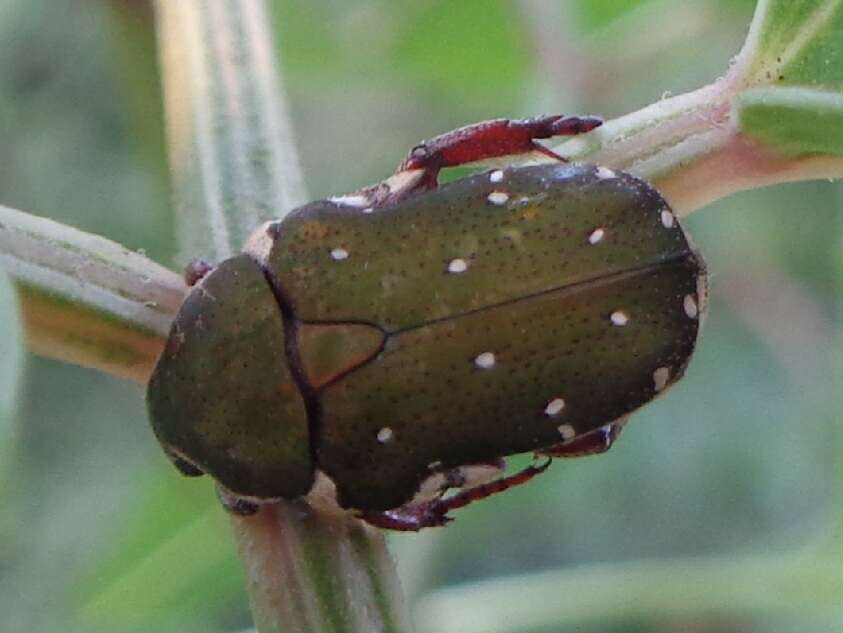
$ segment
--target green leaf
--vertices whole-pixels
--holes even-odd
[[[760,0],[743,55],[748,60],[747,77],[748,89],[736,97],[735,104],[736,121],[741,132],[764,142],[777,153],[787,155],[823,154],[840,155],[843,135],[843,19],[843,0]]]
[[[195,480],[175,477],[168,471],[149,496],[138,504],[139,511],[126,528],[116,549],[110,549],[82,585],[80,592],[83,597],[82,618],[89,623],[123,630],[132,622],[142,620],[145,626],[161,625],[176,617],[195,616],[199,612],[209,619],[231,609],[230,599],[242,596],[243,575],[230,542],[230,530],[224,515],[219,511],[209,480],[204,487]],[[199,486],[203,494],[196,494]]]
[[[786,88],[770,87],[751,90],[740,95],[737,100],[738,125],[743,130],[787,155],[818,154],[843,155],[843,93],[818,91],[805,88]]]
[[[804,84],[813,86],[843,87],[843,0],[760,0],[747,42],[753,53],[752,74],[759,80],[767,80],[786,85],[797,85]]]

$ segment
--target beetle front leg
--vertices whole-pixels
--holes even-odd
[[[399,172],[420,169],[425,171],[423,187],[434,188],[438,181],[438,173],[442,169],[499,157],[536,152],[560,161],[565,159],[536,141],[557,136],[581,134],[592,130],[604,123],[601,118],[589,116],[545,115],[526,119],[496,119],[477,123],[454,130],[424,142],[413,148],[398,169]]]
[[[361,519],[377,527],[399,531],[418,531],[423,528],[444,526],[453,519],[447,515],[450,511],[464,507],[474,502],[504,491],[515,486],[524,484],[547,469],[552,461],[549,457],[543,464],[530,466],[514,474],[475,487],[469,488],[449,497],[442,497],[419,504],[403,506],[394,510],[362,513]]]

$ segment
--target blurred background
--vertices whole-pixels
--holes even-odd
[[[449,529],[389,537],[408,599],[413,604],[432,590],[511,574],[576,569],[579,565],[695,557],[737,558],[794,551],[835,531],[840,459],[837,300],[840,288],[841,185],[817,182],[742,193],[699,211],[685,221],[708,261],[713,289],[710,311],[697,356],[680,385],[635,416],[621,440],[608,456],[559,463],[531,484],[462,511]],[[563,111],[616,116],[708,82],[723,72],[743,41],[755,2],[746,0],[273,0],[287,93],[311,197],[345,192],[386,176],[415,142],[462,124],[487,118]],[[0,631],[218,632],[250,627],[243,579],[225,516],[216,506],[209,481],[181,479],[164,458],[146,424],[142,388],[97,373],[26,355],[17,370],[13,300],[5,286],[0,294],[0,368]],[[0,0],[0,203],[100,233],[173,267],[182,266],[174,251],[153,27],[147,2],[123,0]],[[543,630],[605,633],[775,633],[843,630],[843,622],[809,612],[790,618],[756,611],[691,618],[654,612],[631,621],[612,619]]]

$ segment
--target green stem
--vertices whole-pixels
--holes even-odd
[[[270,22],[263,0],[158,0],[156,7],[171,163],[178,214],[178,239],[184,254],[219,261],[240,250],[250,232],[264,220],[281,217],[305,198],[280,88],[276,65],[277,54],[268,29]],[[410,631],[394,566],[387,552],[383,535],[336,508],[331,494],[303,501],[264,506],[255,516],[231,520],[248,580],[248,588],[256,625],[261,633],[327,631]]]
[[[249,591],[254,609],[255,623],[261,633],[308,633],[312,631],[366,631],[399,632],[411,630],[394,571],[394,564],[384,547],[382,533],[345,514],[323,511],[303,502],[266,506],[255,516],[234,519],[235,533],[245,566]]]
[[[177,237],[185,259],[203,257],[217,262],[240,250],[251,232],[265,220],[276,219],[305,201],[301,175],[277,75],[277,54],[268,31],[269,19],[263,0],[236,1],[226,0],[165,2],[156,2],[159,49],[162,68],[170,161],[177,209]]]

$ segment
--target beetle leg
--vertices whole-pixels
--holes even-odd
[[[501,492],[513,487],[524,484],[547,469],[552,460],[548,455],[547,461],[537,466],[531,465],[512,475],[491,481],[462,491],[452,496],[442,498],[432,503],[443,516],[449,511],[463,507],[471,503]]]
[[[568,442],[558,444],[535,452],[548,459],[538,466],[532,465],[512,475],[465,489],[458,493],[448,497],[441,496],[432,500],[415,504],[410,504],[390,511],[364,513],[361,518],[377,527],[399,531],[418,531],[423,528],[443,526],[452,520],[448,513],[477,501],[527,482],[547,469],[554,457],[576,457],[598,454],[608,451],[617,439],[628,418],[626,416]],[[460,469],[456,468],[443,471],[447,486],[459,486],[465,483]]]
[[[403,506],[394,510],[379,512],[365,512],[359,517],[369,524],[379,528],[397,531],[418,531],[426,527],[444,526],[453,519],[446,516],[444,512],[439,512],[434,502],[424,504]]]
[[[208,274],[214,267],[205,260],[198,258],[191,260],[185,267],[183,275],[186,283],[189,287],[192,287]]]
[[[566,161],[561,156],[535,141],[558,136],[583,134],[603,124],[602,118],[589,116],[543,115],[525,119],[494,119],[473,124],[456,129],[423,142],[412,149],[393,175],[384,181],[352,193],[332,199],[337,204],[363,208],[369,207],[376,208],[393,204],[415,194],[436,188],[438,184],[438,176],[441,169],[517,154],[538,153],[555,160]]]
[[[548,458],[546,462],[537,466],[532,465],[512,475],[470,488],[464,490],[452,496],[435,499],[425,503],[405,505],[392,511],[362,513],[362,519],[377,527],[399,531],[418,531],[422,528],[444,526],[453,519],[447,513],[474,502],[504,491],[512,487],[523,484],[547,469],[552,460]]]
[[[592,130],[603,123],[602,119],[590,116],[545,115],[526,119],[496,119],[477,123],[456,129],[424,142],[414,147],[398,168],[398,172],[419,169],[424,170],[423,187],[432,188],[437,185],[439,171],[443,168],[452,167],[499,157],[536,152],[557,160],[566,160],[535,141],[563,135],[578,135]]]
[[[628,418],[625,417],[564,443],[554,445],[536,452],[540,456],[570,458],[601,454],[607,452],[613,445],[619,436]]]
[[[443,473],[448,488],[473,488],[477,486],[482,485],[499,478],[504,473],[506,466],[505,460],[502,457],[484,462],[479,462],[457,467],[445,469]]]
[[[217,496],[225,510],[237,516],[250,516],[256,513],[259,508],[258,504],[251,502],[240,497],[218,485],[217,488]]]
[[[454,467],[444,467],[440,465],[430,465],[431,474],[420,484],[416,494],[407,506],[420,506],[439,499],[450,489],[463,489],[470,488],[485,484],[503,476],[506,467],[504,458],[497,459]]]

